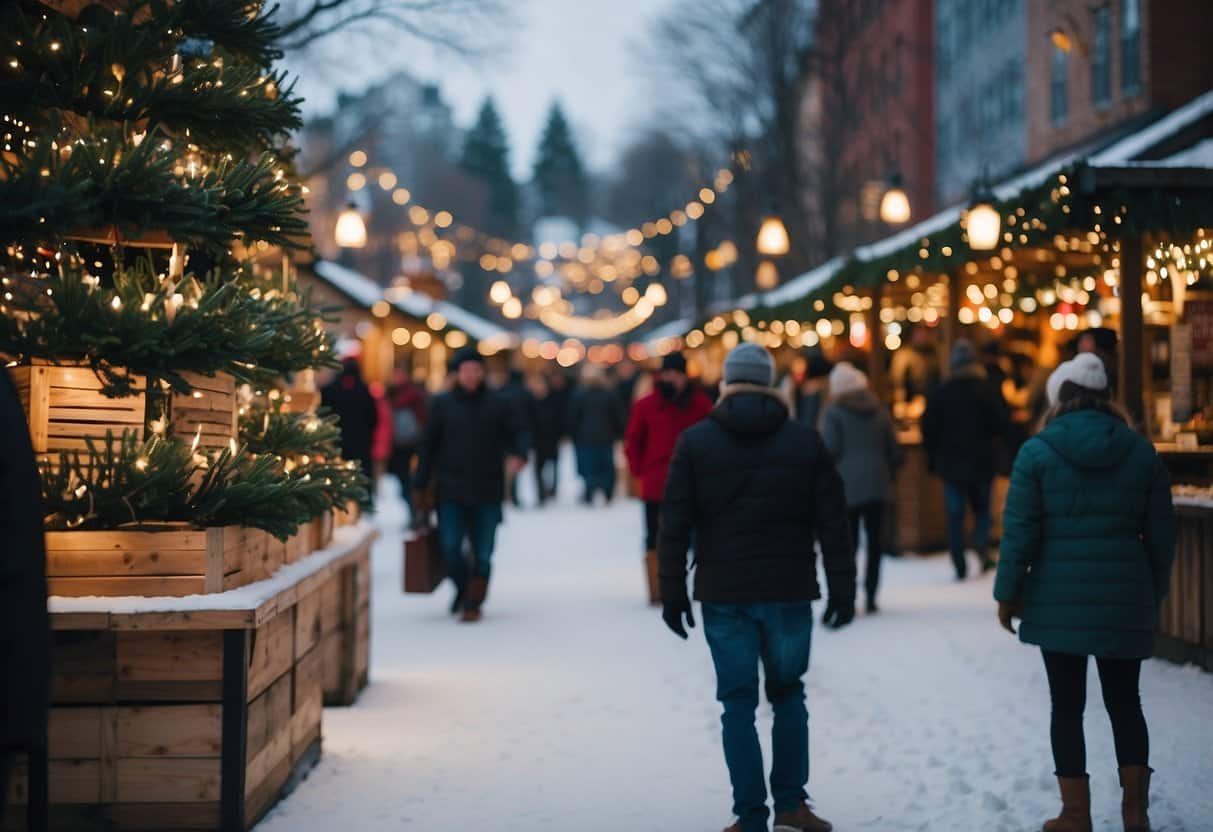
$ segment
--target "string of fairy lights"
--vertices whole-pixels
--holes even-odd
[[[447,269],[457,258],[477,262],[482,270],[503,276],[491,285],[490,298],[509,321],[532,316],[560,335],[592,340],[617,338],[645,323],[668,300],[665,288],[653,283],[642,293],[631,284],[642,277],[656,278],[663,268],[657,257],[641,251],[646,243],[701,219],[734,182],[734,175],[726,167],[718,170],[711,185],[702,186],[683,207],[620,232],[606,235],[584,234],[579,242],[545,242],[537,246],[493,237],[458,221],[450,210],[433,210],[415,202],[395,171],[386,166],[369,166],[370,159],[365,150],[354,150],[347,159],[353,170],[346,178],[346,191],[354,195],[373,185],[388,193],[395,206],[408,207],[406,216],[414,229],[401,232],[395,242],[404,257],[428,256],[436,270]],[[566,290],[596,295],[615,284],[626,308],[618,314],[577,315],[564,295]],[[527,299],[515,296],[507,277],[525,263],[531,266],[540,283]],[[704,265],[715,272],[738,261],[737,245],[726,240],[707,254]],[[693,276],[695,266],[686,254],[676,254],[668,260],[668,275],[677,280]],[[357,209],[349,206],[338,221],[338,241],[342,242],[341,222],[361,225],[361,216],[351,216]],[[350,247],[365,245],[365,226],[345,238]]]

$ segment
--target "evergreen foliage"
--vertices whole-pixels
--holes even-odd
[[[489,202],[484,231],[502,237],[514,237],[517,231],[519,200],[518,190],[510,172],[508,139],[493,100],[490,96],[483,102],[475,126],[467,133],[459,165],[461,169],[483,182],[488,189]]]
[[[553,103],[540,143],[534,167],[534,180],[542,200],[542,209],[545,215],[570,217],[583,224],[589,216],[589,182],[568,122],[559,103]]]

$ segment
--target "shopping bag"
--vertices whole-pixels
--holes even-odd
[[[442,556],[437,528],[424,527],[415,530],[404,540],[403,587],[405,593],[429,594],[433,592],[447,576],[445,562]]]

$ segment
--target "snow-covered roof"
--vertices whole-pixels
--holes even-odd
[[[364,275],[334,262],[321,260],[314,263],[313,270],[316,275],[368,309],[377,301],[386,300],[399,311],[414,318],[423,319],[436,312],[442,315],[450,325],[463,331],[478,341],[494,341],[500,343],[514,343],[515,337],[513,333],[450,302],[437,300],[417,291],[391,301],[385,296],[384,288]]]
[[[1029,170],[1008,178],[992,187],[998,200],[1010,200],[1024,191],[1038,186],[1084,158],[1094,167],[1126,165],[1180,131],[1213,114],[1213,89],[1140,130],[1124,137],[1097,151],[1089,146],[1057,155]],[[870,261],[889,256],[958,223],[964,206],[954,206],[943,210],[916,224],[869,245],[857,247],[852,253],[853,260]],[[842,270],[848,258],[837,257],[763,295],[747,295],[732,305],[744,309],[796,301],[819,289]],[[1158,166],[1187,167],[1213,167],[1213,140],[1206,140],[1185,151],[1160,162],[1139,163]]]

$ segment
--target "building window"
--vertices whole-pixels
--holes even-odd
[[[1092,78],[1092,97],[1096,107],[1104,107],[1109,103],[1111,94],[1110,67],[1111,60],[1110,49],[1110,39],[1111,16],[1109,6],[1105,5],[1094,10],[1094,37],[1091,68]]]
[[[1066,122],[1068,115],[1068,52],[1054,45],[1053,50],[1051,88],[1051,119],[1054,125],[1061,125]]]
[[[1123,0],[1121,23],[1121,90],[1126,95],[1132,95],[1139,91],[1141,82],[1141,60],[1140,49],[1141,31],[1140,0]]]

